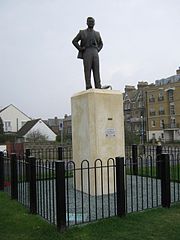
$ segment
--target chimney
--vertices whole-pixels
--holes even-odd
[[[55,115],[54,122],[55,120],[55,125],[58,125],[58,119]]]
[[[180,75],[180,66],[179,69],[176,70],[176,74],[179,75]]]

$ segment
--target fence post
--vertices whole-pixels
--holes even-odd
[[[29,158],[31,153],[30,150],[31,149],[26,149],[25,152],[25,162],[26,176],[25,174],[27,183],[30,179],[30,175],[29,177],[30,169],[29,171],[30,165]]]
[[[14,199],[18,200],[18,181],[17,166],[17,158],[16,153],[12,153],[10,156],[11,162],[11,198]]]
[[[126,197],[125,190],[125,183],[124,176],[125,178],[124,163],[124,158],[122,157],[116,157],[116,180],[117,198],[117,216],[122,217],[120,216],[125,216],[126,212],[126,206],[125,195]]]
[[[58,147],[58,160],[63,160],[63,147]]]
[[[137,146],[138,145],[134,144],[132,146],[132,155],[133,169],[133,175],[138,175],[138,157]]]
[[[37,206],[36,189],[36,158],[31,156],[29,157],[28,158],[29,166],[29,170],[30,170],[28,175],[29,175],[30,192],[30,213],[32,214],[36,214],[37,212]]]
[[[26,149],[25,153],[26,157],[27,160],[28,158],[29,157],[31,153],[30,149]]]
[[[170,169],[169,154],[161,154],[161,198],[162,206],[168,208],[169,208],[171,203],[171,198],[170,181]]]
[[[144,145],[142,145],[143,154],[147,153],[146,152],[146,146]]]
[[[65,163],[62,161],[57,161],[55,162],[56,176],[56,199],[57,217],[56,215],[57,223],[57,227],[60,231],[64,231],[66,227],[66,207],[65,190]]]
[[[3,152],[0,151],[0,190],[4,190],[4,156]]]
[[[156,147],[156,177],[160,179],[161,177],[161,161],[162,147],[163,146],[159,145]]]

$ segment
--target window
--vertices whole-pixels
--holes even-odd
[[[164,128],[164,120],[160,120],[160,128]]]
[[[59,125],[59,130],[62,130],[63,128],[63,122],[60,122]]]
[[[152,120],[151,122],[151,126],[154,127],[156,126],[155,120]]]
[[[171,103],[170,106],[170,115],[174,115],[175,114],[175,110],[174,103]]]
[[[173,118],[171,120],[171,128],[175,128],[176,126],[176,120],[177,119]]]
[[[164,108],[165,107],[161,106],[159,108],[159,115],[164,115],[165,113]]]
[[[152,108],[150,110],[150,116],[155,116],[156,114],[155,110]]]
[[[5,121],[4,124],[4,130],[5,132],[12,131],[11,121]]]
[[[67,134],[71,134],[70,135],[72,134],[72,130],[71,127],[68,127],[67,130]]]
[[[159,92],[158,101],[163,101],[164,99],[163,93],[163,89],[159,89]]]
[[[168,93],[168,99],[170,102],[174,101],[174,90],[173,89],[169,89],[167,93]]]
[[[164,139],[164,133],[161,133],[161,138]]]
[[[125,107],[124,105],[125,110],[130,110],[130,103],[125,103]]]
[[[149,98],[149,102],[155,102],[155,99],[153,95],[150,95]]]

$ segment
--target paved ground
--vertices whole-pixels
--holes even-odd
[[[116,194],[113,194],[101,196],[89,196],[88,194],[75,190],[73,184],[73,178],[68,178],[68,188],[66,182],[66,212],[67,224],[70,225],[97,220],[98,219],[105,218],[116,215]],[[132,176],[128,175],[126,179],[126,186],[127,190],[126,201],[127,212],[140,211],[148,208],[152,208],[157,207],[161,205],[161,184],[160,180],[155,179],[136,176]],[[55,184],[55,180],[49,180],[45,181],[38,181],[37,184],[38,209],[38,213],[42,216],[47,219],[52,223],[56,224],[56,205]],[[19,186],[19,201],[25,205],[29,207],[28,187],[27,183]],[[180,184],[176,183],[171,183],[171,201],[174,202],[180,200]]]

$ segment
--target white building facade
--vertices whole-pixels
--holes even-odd
[[[45,136],[47,141],[55,141],[57,136],[44,122],[40,119],[39,119],[31,129],[23,136],[25,141],[27,140],[28,136],[34,133],[39,133],[44,136]]]
[[[26,122],[31,120],[31,118],[29,117],[12,104],[11,104],[6,107],[0,110],[0,116],[3,122],[4,128],[4,132],[17,132]]]

